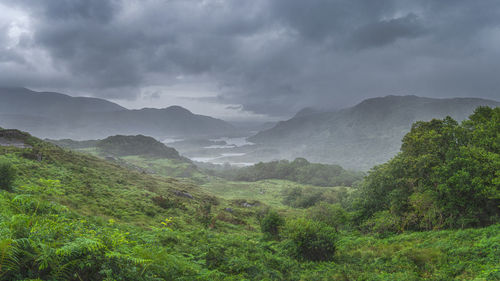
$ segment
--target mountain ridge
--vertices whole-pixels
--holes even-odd
[[[334,111],[311,114],[292,118],[288,120],[280,122],[273,128],[260,132],[248,139],[252,142],[264,146],[281,149],[281,154],[274,158],[285,158],[306,157],[310,160],[324,163],[339,164],[350,169],[368,169],[377,164],[383,163],[396,154],[400,146],[400,140],[410,129],[412,124],[417,121],[425,121],[434,118],[443,118],[449,115],[453,118],[460,121],[468,117],[476,107],[484,105],[489,106],[500,106],[500,102],[476,98],[461,98],[441,99],[413,96],[391,96],[373,98],[365,100],[352,107]]]
[[[127,109],[115,103],[100,98],[73,97],[65,94],[50,92],[38,92],[20,87],[16,88],[0,88],[0,126],[8,128],[18,128],[29,132],[41,138],[69,138],[78,140],[103,138],[113,135],[136,135],[140,134],[153,136],[158,138],[173,137],[216,135],[234,133],[235,129],[232,125],[225,121],[207,116],[195,114],[185,108],[176,105],[159,109],[153,108]]]

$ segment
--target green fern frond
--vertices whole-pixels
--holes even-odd
[[[75,241],[71,242],[56,250],[56,255],[61,256],[70,257],[79,256],[85,254],[94,253],[106,247],[101,241],[94,240],[89,238],[77,238]]]
[[[104,255],[108,258],[112,258],[119,259],[125,261],[131,262],[132,264],[139,265],[145,265],[150,263],[154,260],[148,259],[138,258],[125,254],[124,254],[117,252],[108,252]]]

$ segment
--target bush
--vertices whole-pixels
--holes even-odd
[[[167,209],[175,207],[175,202],[174,202],[171,200],[160,195],[161,196],[156,196],[152,198],[153,203],[158,206],[164,209]]]
[[[343,227],[347,224],[348,220],[348,216],[346,211],[338,204],[329,204],[325,202],[320,202],[320,203],[308,209],[307,212],[309,218],[316,221],[322,222],[338,230],[339,228]]]
[[[310,207],[314,205],[322,199],[323,191],[319,189],[313,188],[304,188],[297,187],[295,188],[290,188],[283,191],[284,200],[283,198],[283,204],[296,208],[306,208]]]
[[[284,231],[284,236],[287,238],[286,245],[292,256],[300,260],[319,261],[329,261],[333,259],[336,249],[336,244],[337,234],[335,229],[321,222],[313,221],[302,218],[293,220],[287,222]]]
[[[4,162],[0,162],[0,189],[9,190],[11,190],[16,175],[15,170],[10,163]]]
[[[370,219],[366,220],[362,226],[362,228],[366,233],[371,231],[378,234],[382,237],[399,232],[399,228],[401,227],[400,218],[392,214],[388,211],[381,211],[374,214]]]
[[[280,229],[284,224],[284,220],[278,213],[274,211],[271,211],[262,219],[261,224],[261,230],[267,238],[278,239],[279,235]]]

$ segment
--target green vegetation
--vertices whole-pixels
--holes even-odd
[[[265,180],[254,182],[245,182],[229,181],[222,179],[215,178],[200,186],[216,196],[229,200],[244,199],[248,201],[254,201],[263,202],[272,207],[280,209],[294,207],[304,208],[313,205],[318,202],[323,201],[333,203],[340,203],[348,194],[353,189],[348,187],[316,187],[285,180]],[[312,202],[310,194],[314,195],[319,194],[319,196],[313,196],[314,203],[310,204]]]
[[[321,202],[315,205],[307,210],[307,217],[315,221],[321,222],[336,229],[337,231],[344,228],[344,229],[348,226],[349,218],[349,214],[345,210],[340,204],[330,204],[325,202]]]
[[[359,192],[360,194],[354,208],[358,213],[358,220],[363,222],[370,228],[376,227],[381,231],[400,232],[407,230],[424,230],[486,226],[500,221],[500,108],[479,107],[469,119],[460,124],[448,117],[442,120],[434,120],[427,122],[416,122],[409,133],[404,137],[401,152],[388,163],[375,167],[366,178]]]
[[[293,220],[289,220],[285,226],[284,235],[287,243],[286,245],[292,256],[298,259],[313,261],[329,261],[333,259],[336,248],[336,240],[337,234],[334,229],[321,222],[309,220],[302,218]]]
[[[202,183],[207,182],[208,178],[206,175],[199,171],[197,167],[193,164],[184,160],[164,158],[153,158],[145,156],[137,155],[133,155],[129,156],[125,156],[118,159],[123,160],[126,164],[130,164],[137,168],[142,169],[147,172],[170,177],[181,178],[188,178],[193,180],[198,183]]]
[[[140,135],[134,136],[127,136],[117,135],[101,140],[75,141],[66,139],[58,140],[48,140],[48,141],[61,147],[81,152],[103,158],[126,167],[143,172],[179,178],[189,178],[198,183],[206,182],[206,175],[202,174],[194,164],[188,159],[183,157],[173,148],[167,146],[153,138]]]
[[[0,162],[0,189],[9,190],[11,190],[15,175],[15,171],[11,164],[7,162]]]
[[[340,165],[334,165],[311,163],[303,158],[298,158],[291,162],[287,160],[274,161],[266,163],[261,162],[252,166],[238,169],[232,169],[221,172],[217,175],[235,181],[257,181],[265,179],[280,179],[294,181],[299,183],[320,186],[351,186],[356,182],[362,179],[363,174],[359,172],[346,171]]]
[[[152,157],[176,159],[182,159],[178,152],[173,148],[168,147],[151,137],[143,136],[144,135],[131,136],[115,135],[117,136],[112,136],[97,142],[96,147],[100,150],[102,154],[107,154],[115,156],[142,155]]]
[[[0,188],[0,280],[298,280],[500,280],[499,165],[500,109],[479,108],[470,119],[460,124],[449,118],[416,123],[404,139],[401,153],[386,164],[374,168],[361,184],[350,187],[318,187],[277,179],[252,182],[236,182],[204,175],[204,184],[200,186],[190,179],[172,178],[162,174],[146,173],[134,167],[163,160],[137,156],[124,156],[129,162],[138,161],[133,168],[114,161],[106,161],[91,155],[66,150],[16,131],[1,131],[29,147],[0,146],[0,177],[11,183]],[[170,165],[173,170],[178,162],[159,163],[155,169]]]
[[[278,213],[274,211],[270,211],[261,221],[261,230],[267,237],[268,238],[274,239],[278,239],[281,229],[281,228],[284,224],[284,220]]]

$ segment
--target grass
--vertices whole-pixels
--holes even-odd
[[[295,182],[284,180],[263,180],[255,182],[246,182],[230,181],[222,179],[215,179],[205,184],[201,185],[203,189],[219,197],[230,200],[241,199],[249,201],[256,201],[263,202],[268,205],[275,208],[290,208],[283,204],[283,192],[288,189],[293,188],[307,188],[313,186],[300,184]],[[322,190],[337,190],[343,187],[313,187]]]
[[[193,164],[183,161],[173,159],[161,158],[153,158],[136,155],[131,156],[126,156],[118,158],[124,161],[137,167],[144,169],[149,172],[164,176],[171,177],[184,178],[188,178],[192,179],[197,182],[204,182],[208,180],[208,177],[200,172]]]
[[[289,256],[286,241],[265,241],[260,233],[259,221],[268,205],[289,217],[301,216],[305,211],[282,205],[283,191],[292,188],[308,188],[309,186],[283,180],[267,180],[256,182],[235,182],[212,178],[201,186],[189,179],[171,178],[167,168],[175,170],[179,163],[156,159],[127,156],[124,160],[139,166],[158,169],[156,174],[149,174],[89,155],[65,150],[41,142],[36,150],[0,147],[0,160],[12,164],[18,173],[13,192],[0,191],[0,253],[9,254],[10,244],[2,242],[16,240],[17,246],[30,255],[19,261],[22,269],[11,272],[4,278],[0,271],[0,280],[34,279],[49,273],[48,269],[40,272],[41,259],[55,257],[51,262],[62,267],[77,261],[81,274],[95,270],[102,270],[94,276],[104,277],[108,273],[108,279],[126,280],[131,277],[125,270],[134,270],[142,280],[386,280],[500,280],[500,224],[478,229],[453,230],[404,233],[383,238],[359,233],[354,230],[339,232],[335,260],[328,262],[309,262],[297,260]],[[22,203],[14,198],[35,199],[23,195],[30,187],[42,184],[41,179],[59,180],[57,195],[37,193],[36,197],[45,202],[36,206]],[[106,247],[93,250],[78,242],[98,242]],[[261,205],[247,208],[240,204],[244,202],[260,201]],[[76,254],[66,255],[59,248],[80,250]],[[166,218],[171,218],[168,231],[161,228]],[[343,187],[314,187],[326,190],[337,190]],[[71,211],[53,206],[51,202],[63,205]],[[154,203],[165,199],[165,207]],[[22,248],[27,238],[30,242],[29,247]],[[28,267],[31,274],[16,278],[26,272]],[[194,198],[179,196],[187,193]],[[41,161],[31,154],[41,155]],[[122,271],[121,279],[115,277]]]

